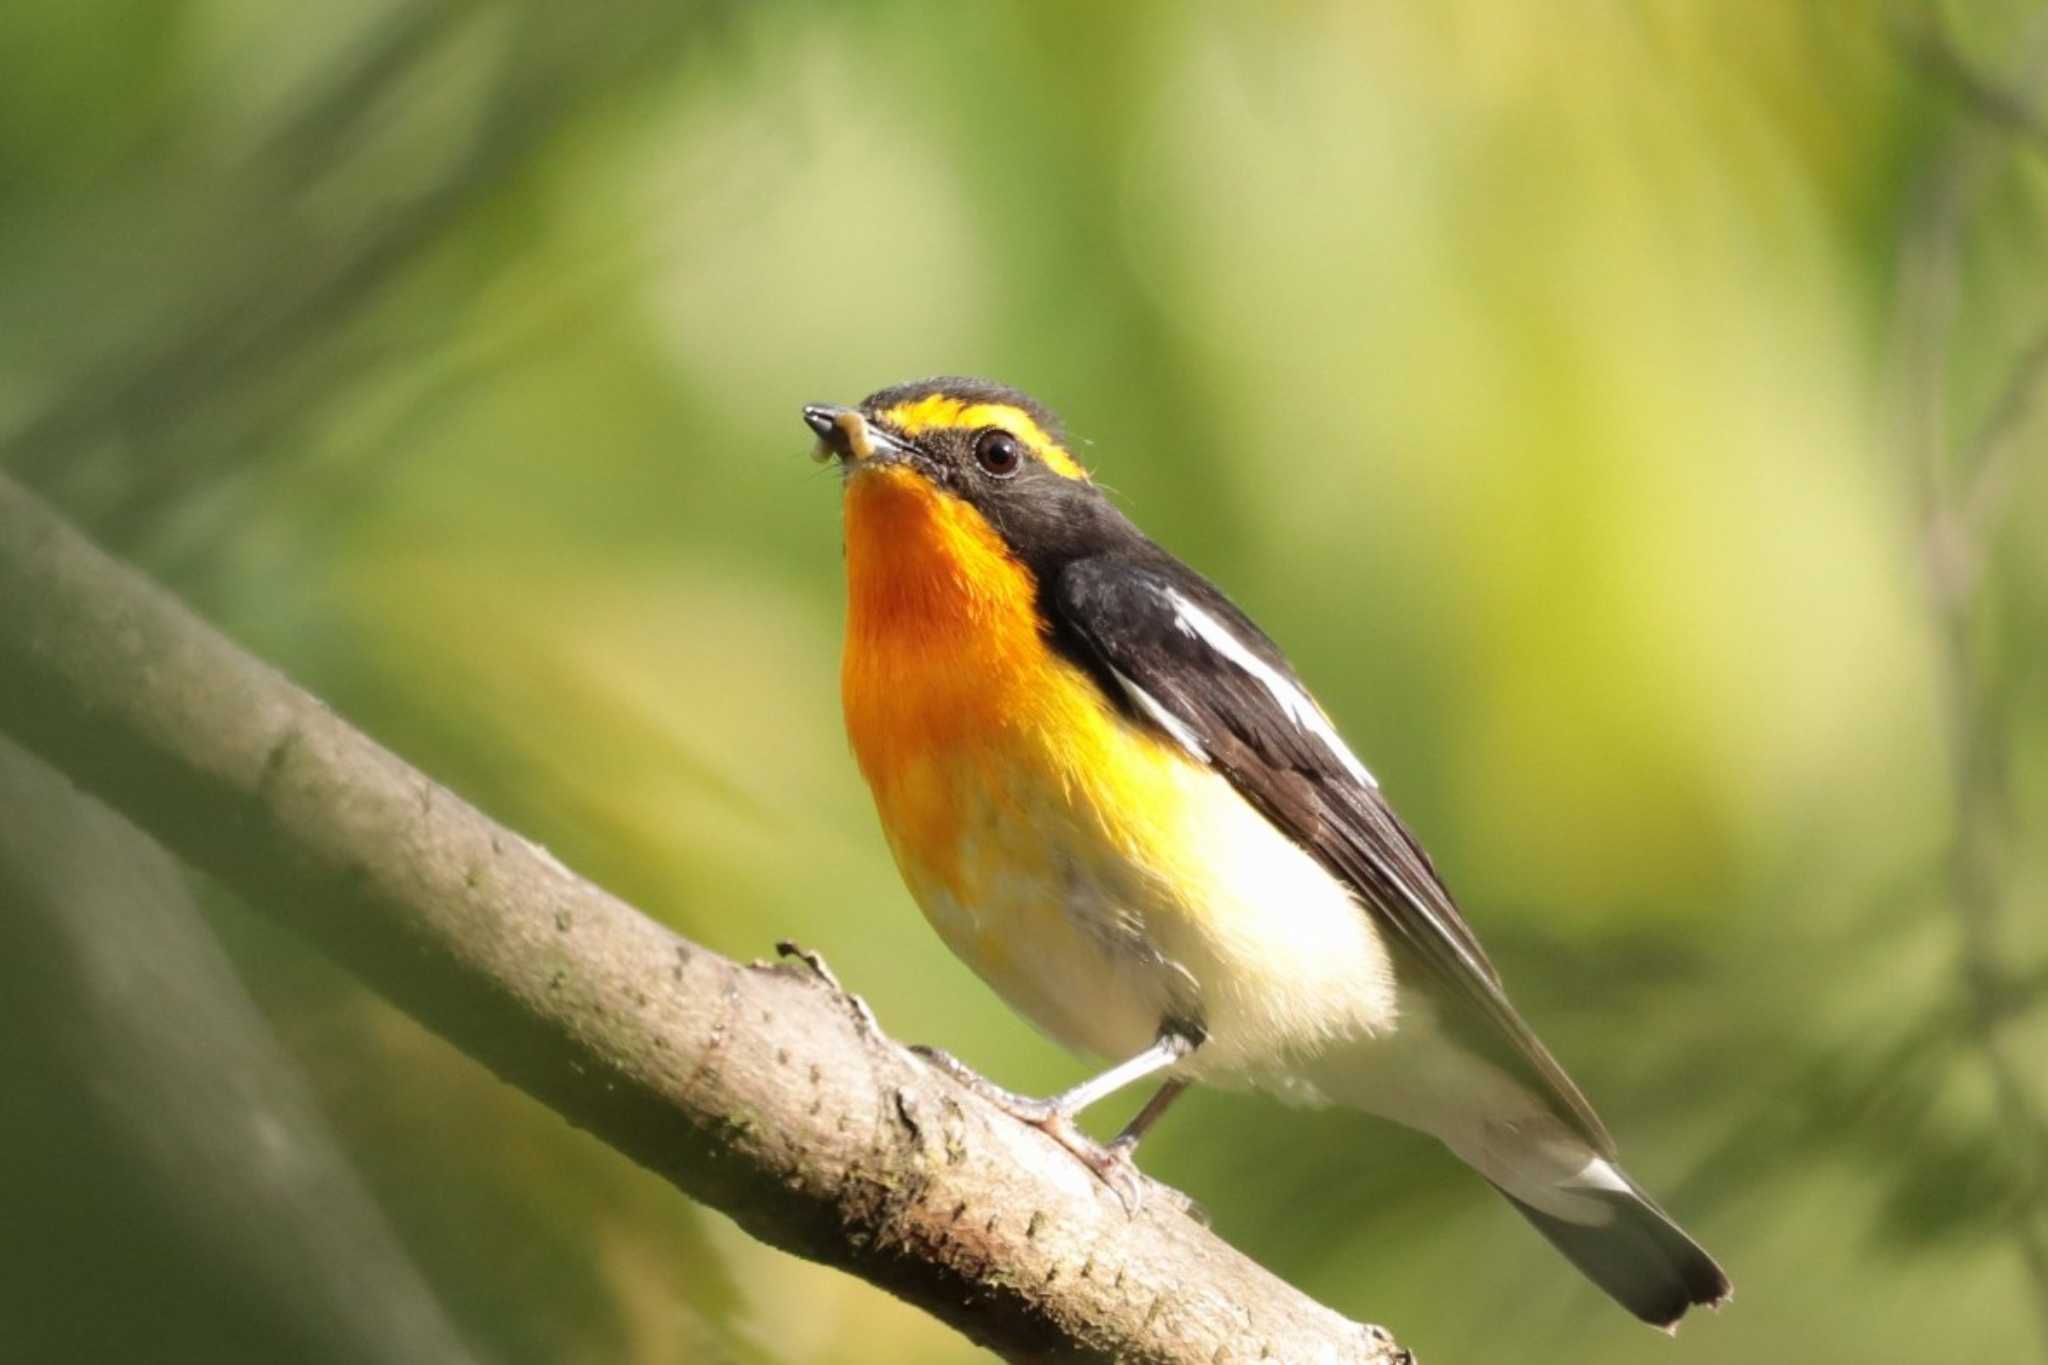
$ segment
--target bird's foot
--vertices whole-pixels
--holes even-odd
[[[1024,1096],[998,1086],[943,1049],[923,1044],[913,1044],[910,1051],[947,1074],[953,1080],[1008,1114],[1034,1126],[1041,1126],[1058,1112],[1052,1101]]]
[[[910,1050],[1006,1114],[1043,1132],[1091,1171],[1115,1194],[1128,1216],[1135,1217],[1143,1203],[1145,1187],[1153,1183],[1136,1167],[1131,1154],[1136,1145],[1135,1139],[1120,1139],[1107,1144],[1099,1143],[1075,1126],[1073,1115],[1054,1100],[1023,1096],[997,1085],[940,1048],[915,1044]]]
[[[1143,1202],[1146,1188],[1151,1183],[1136,1166],[1132,1156],[1134,1143],[1099,1143],[1078,1129],[1068,1115],[1055,1111],[1047,1120],[1033,1123],[1094,1173],[1116,1196],[1129,1217],[1135,1218]]]

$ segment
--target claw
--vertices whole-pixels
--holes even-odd
[[[1143,1202],[1144,1188],[1149,1182],[1136,1167],[1126,1147],[1098,1143],[1078,1128],[1070,1115],[1043,1101],[1026,1101],[1024,1111],[1006,1108],[1006,1112],[1044,1133],[1099,1178],[1118,1199],[1128,1216],[1135,1218]]]
[[[1047,1123],[1036,1125],[1084,1164],[1116,1195],[1128,1217],[1135,1219],[1143,1203],[1145,1187],[1149,1182],[1138,1169],[1130,1155],[1129,1146],[1117,1143],[1099,1144],[1080,1131],[1063,1115]]]
[[[944,1050],[926,1045],[912,1045],[910,1051],[1010,1116],[1039,1129],[1075,1157],[1114,1193],[1130,1218],[1138,1215],[1148,1187],[1158,1184],[1137,1169],[1132,1155],[1140,1138],[1187,1087],[1186,1080],[1169,1078],[1117,1138],[1107,1144],[1098,1143],[1075,1127],[1074,1116],[1098,1100],[1133,1081],[1166,1069],[1188,1055],[1200,1040],[1169,1030],[1148,1050],[1089,1080],[1047,1100],[1019,1095],[995,1085]],[[1192,1200],[1167,1186],[1159,1186],[1176,1207],[1199,1214]]]
[[[996,1085],[943,1049],[923,1044],[912,1044],[909,1050],[945,1073],[956,1082],[1021,1121],[1038,1126],[1050,1119],[1057,1111],[1050,1101],[1023,1096]]]
[[[1051,1100],[1022,1096],[994,1084],[941,1048],[912,1044],[911,1051],[1006,1114],[1044,1133],[1091,1171],[1115,1194],[1128,1216],[1135,1217],[1142,1204],[1146,1180],[1129,1155],[1134,1142],[1098,1143],[1075,1126],[1072,1116]]]
[[[819,952],[805,948],[791,940],[779,940],[774,944],[779,957],[797,959],[804,963],[818,980],[838,996],[852,1012],[861,1031],[869,1037],[880,1037],[881,1029],[874,1013],[861,996],[846,991]]]

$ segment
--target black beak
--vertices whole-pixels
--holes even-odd
[[[820,438],[830,442],[837,428],[839,417],[850,410],[834,405],[812,404],[804,407],[803,414],[805,421]]]
[[[855,408],[826,404],[811,404],[803,408],[804,420],[820,439],[820,458],[835,457],[848,465],[883,454],[905,452],[907,448],[899,440],[873,425]]]

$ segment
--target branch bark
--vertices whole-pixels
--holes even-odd
[[[855,1274],[930,1312],[1011,1361],[1221,1362],[1263,1360],[1384,1363],[1408,1359],[1383,1330],[1355,1323],[1298,1293],[1159,1197],[1132,1219],[1099,1182],[1041,1134],[1007,1119],[885,1037],[814,959],[742,966],[684,940],[568,870],[379,746],[136,574],[101,553],[19,487],[0,477],[0,726],[265,914],[304,934],[382,993],[510,1081],[770,1244]]]

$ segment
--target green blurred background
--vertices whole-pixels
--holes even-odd
[[[2048,889],[2048,427],[2020,397],[2048,316],[2048,30],[2034,4],[1733,3],[1056,4],[21,0],[0,8],[0,463],[356,722],[571,864],[697,939],[746,959],[786,936],[821,950],[899,1038],[941,1042],[1012,1086],[1047,1091],[1082,1074],[953,963],[901,892],[840,731],[835,670],[842,612],[836,479],[812,464],[796,409],[939,371],[1000,377],[1062,411],[1096,474],[1151,533],[1222,583],[1282,642],[1435,855],[1529,1016],[1603,1109],[1635,1171],[1731,1268],[1738,1302],[1665,1346],[1587,1287],[1488,1189],[1429,1143],[1365,1120],[1198,1093],[1148,1143],[1148,1169],[1199,1199],[1223,1236],[1308,1291],[1436,1360],[2039,1360],[2048,1324],[2047,1136]],[[290,941],[203,888],[204,914],[422,1285],[478,1358],[504,1362],[955,1362],[983,1358],[956,1335],[863,1285],[762,1248],[487,1074]],[[93,1085],[93,1060],[15,1073],[0,1104],[0,1356],[25,1360],[314,1358],[259,1285],[152,1222],[150,1196],[112,1197],[132,1135],[68,1094]]]

